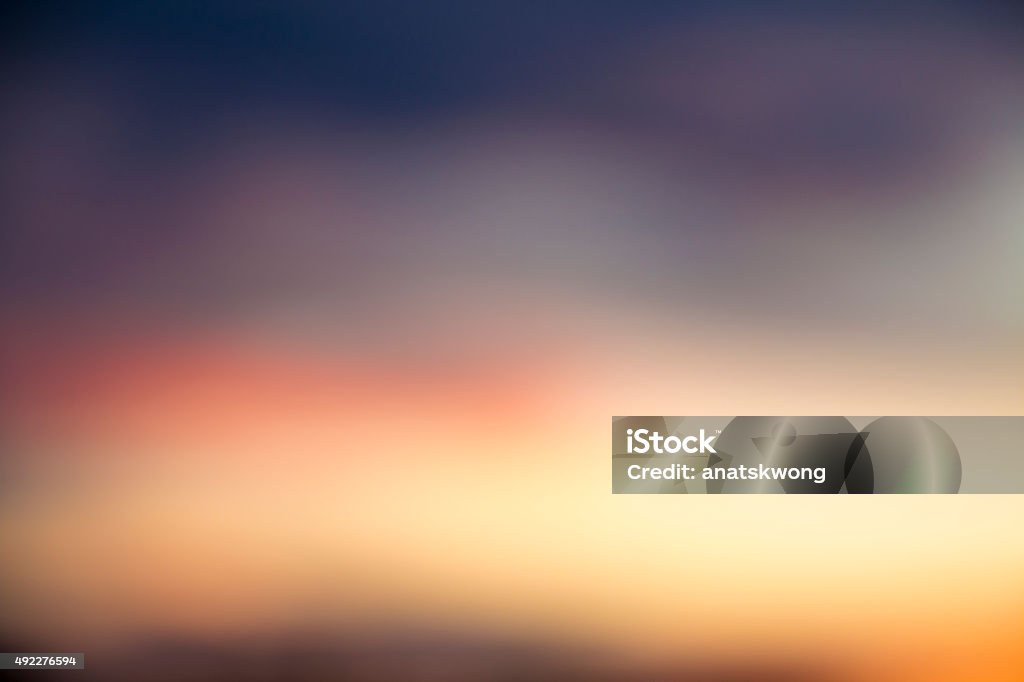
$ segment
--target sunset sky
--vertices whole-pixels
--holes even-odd
[[[624,672],[674,664],[712,670],[789,670],[839,680],[1017,679],[1024,666],[1024,497],[720,497],[612,496],[607,468],[612,414],[901,414],[1020,415],[1024,406],[1024,61],[1021,14],[1008,3],[946,3],[943,9],[766,12],[747,2],[733,7],[570,3],[544,12],[511,5],[375,9],[316,3],[169,5],[153,10],[113,1],[73,12],[27,3],[4,29],[0,172],[5,231],[0,254],[0,643],[88,653],[93,676],[146,641],[168,637],[224,647],[300,634],[390,642],[427,633],[444,641],[520,642]]]

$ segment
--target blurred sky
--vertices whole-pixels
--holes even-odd
[[[1022,503],[1014,497],[836,500],[612,498],[607,463],[611,414],[1021,414],[1024,400],[1024,16],[1014,2],[762,4],[752,2],[368,3],[8,3],[0,41],[0,378],[0,538],[0,638],[54,650],[129,651],[140,638],[171,636],[212,643],[301,632],[400,641],[400,633],[443,633],[443,641],[528,640],[563,653],[596,648],[627,671],[638,658],[722,669],[784,670],[855,679],[1011,678],[1024,664]]]

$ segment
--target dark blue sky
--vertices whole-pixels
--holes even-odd
[[[769,12],[761,2],[620,2],[575,0],[549,3],[495,2],[177,2],[155,3],[120,2],[68,3],[26,2],[7,4],[5,24],[5,67],[38,61],[86,60],[108,65],[148,97],[188,99],[187,106],[203,108],[227,101],[320,107],[371,117],[443,114],[491,100],[521,96],[537,87],[559,87],[551,82],[549,64],[579,61],[579,71],[586,71],[586,60],[616,46],[626,36],[709,21],[755,24],[854,23],[915,27],[935,23],[962,26],[970,23],[999,34],[1019,34],[1021,11],[1011,2],[875,3],[775,3]]]

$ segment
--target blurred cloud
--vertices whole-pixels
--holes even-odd
[[[17,3],[3,29],[0,185],[5,227],[0,257],[1,535],[20,550],[0,568],[0,643],[98,651],[107,677],[132,677],[145,653],[194,661],[188,675],[225,675],[242,651],[265,650],[263,670],[309,655],[309,679],[348,671],[354,678],[514,676],[625,679],[650,669],[650,678],[954,679],[975,673],[994,679],[1019,669],[1022,546],[1013,527],[1022,510],[1014,499],[895,500],[784,509],[777,502],[717,500],[718,510],[679,509],[680,501],[611,498],[604,468],[608,414],[651,413],[1017,414],[1024,405],[1022,274],[1024,70],[1020,12],[1012,3],[870,4],[840,10],[790,3],[771,12],[756,3],[563,3],[542,9],[509,4],[109,3],[79,8]]]

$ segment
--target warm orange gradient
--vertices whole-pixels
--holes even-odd
[[[101,652],[144,632],[175,632],[213,640],[294,630],[369,632],[396,626],[533,638],[567,648],[600,648],[602,660],[655,662],[797,662],[841,679],[1017,679],[1024,662],[1024,540],[1018,531],[1024,504],[1017,496],[776,498],[611,496],[607,477],[608,417],[594,408],[605,403],[625,412],[654,409],[650,396],[678,396],[675,405],[699,406],[699,391],[648,368],[635,382],[614,385],[567,357],[524,353],[477,360],[353,361],[320,348],[287,348],[242,337],[102,335],[81,329],[41,333],[25,323],[10,327],[4,357],[4,434],[9,452],[0,533],[10,551],[0,569],[5,623],[42,640],[55,638]],[[855,389],[809,375],[770,385],[774,408],[806,408],[809,387],[820,407],[866,404]],[[924,395],[895,382],[885,386],[890,404],[909,412],[942,412],[961,405],[956,395]],[[752,405],[770,389],[755,373],[707,372],[738,406]],[[1014,409],[1008,395],[982,404],[983,412]]]

